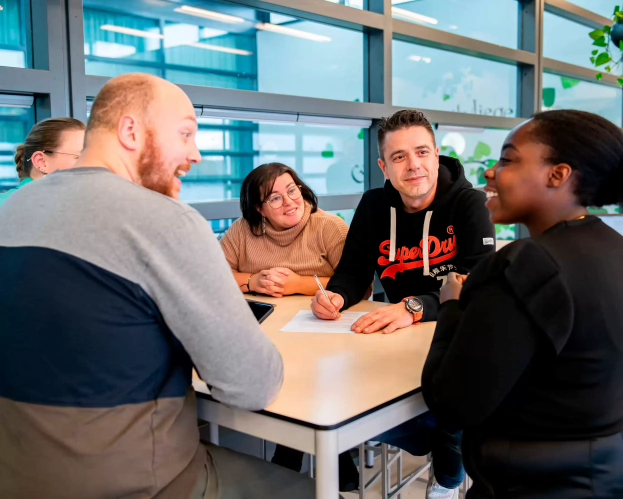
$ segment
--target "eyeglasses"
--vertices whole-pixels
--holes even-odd
[[[282,208],[284,201],[284,197],[279,194],[275,194],[265,201],[263,202],[269,204],[270,207],[274,209]],[[295,185],[291,187],[287,190],[286,194],[290,200],[294,201],[300,198],[302,194],[300,187]]]
[[[46,154],[58,154],[71,156],[75,159],[77,160],[80,156],[80,154],[70,153],[66,153],[62,152],[54,151],[43,150],[42,152]]]
[[[41,152],[45,154],[59,154],[71,156],[76,160],[81,156],[78,154],[70,153],[66,153],[55,151],[43,150],[39,152]],[[37,153],[35,152],[27,161],[31,161],[34,156]]]

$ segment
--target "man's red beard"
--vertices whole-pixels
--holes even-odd
[[[179,191],[175,181],[176,177],[174,172],[170,174],[166,171],[166,167],[162,158],[161,150],[156,144],[154,130],[147,129],[144,148],[139,158],[138,165],[138,174],[140,183],[143,187],[176,199],[179,198]]]

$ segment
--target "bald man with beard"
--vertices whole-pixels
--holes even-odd
[[[250,410],[262,410],[277,396],[284,376],[281,354],[262,331],[243,298],[208,222],[189,206],[178,201],[183,176],[202,159],[194,140],[198,127],[192,103],[179,87],[150,75],[127,75],[110,80],[95,99],[87,129],[85,148],[74,169],[53,174],[16,194],[0,217],[0,498],[122,498],[197,499],[314,497],[313,482],[302,475],[263,461],[200,443],[191,378],[193,365],[211,388],[212,396],[225,404]]]

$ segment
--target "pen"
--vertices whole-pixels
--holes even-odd
[[[322,293],[329,303],[331,303],[331,302],[322,284],[317,275],[314,275],[314,278]],[[338,318],[338,316],[337,312],[334,311],[335,318]]]

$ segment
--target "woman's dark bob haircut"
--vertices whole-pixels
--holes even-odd
[[[240,205],[243,218],[248,222],[254,235],[258,236],[262,235],[262,216],[258,210],[272,191],[275,182],[277,178],[287,173],[291,176],[296,185],[300,188],[304,200],[311,205],[311,212],[316,213],[318,206],[318,199],[312,190],[304,183],[293,169],[281,163],[270,163],[262,165],[250,172],[244,180],[241,188],[240,199]]]

